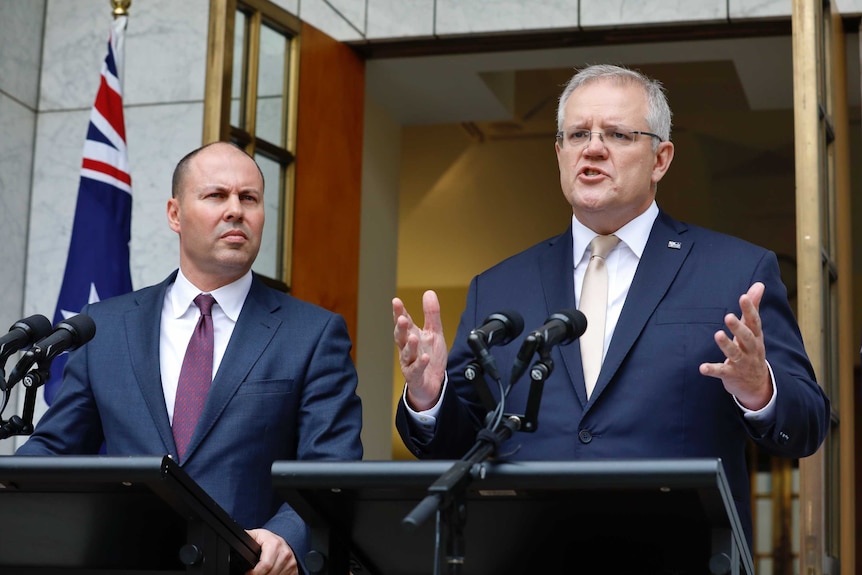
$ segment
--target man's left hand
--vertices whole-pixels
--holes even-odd
[[[252,570],[248,571],[245,575],[299,575],[297,560],[292,549],[283,538],[270,531],[263,529],[254,529],[246,531],[261,547],[261,552],[259,560]]]
[[[733,313],[725,315],[725,324],[733,335],[732,341],[724,330],[718,330],[713,338],[727,359],[722,363],[704,363],[700,365],[700,374],[721,379],[727,392],[733,395],[741,405],[754,411],[761,409],[767,405],[773,394],[771,378],[766,361],[764,338],[759,311],[759,307],[765,288],[763,283],[755,282],[739,300],[742,317],[738,318]]]

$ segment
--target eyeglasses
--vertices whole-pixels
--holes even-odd
[[[655,138],[661,142],[665,141],[658,135],[647,131],[629,130],[616,127],[608,128],[601,132],[592,132],[588,130],[573,128],[563,131],[557,132],[556,139],[561,147],[565,147],[578,148],[589,144],[593,134],[596,134],[605,146],[610,147],[624,147],[632,145],[636,140],[638,135],[643,135]]]

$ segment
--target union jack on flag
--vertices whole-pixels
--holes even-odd
[[[108,51],[101,70],[101,81],[91,113],[83,153],[76,207],[69,250],[62,284],[54,317],[55,324],[79,313],[83,305],[132,291],[129,258],[132,199],[124,121],[121,79],[124,35],[127,19],[123,16],[114,20],[108,43]],[[67,357],[64,353],[51,364],[51,377],[44,387],[45,401],[50,405],[60,385]]]

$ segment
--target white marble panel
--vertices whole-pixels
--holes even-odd
[[[209,0],[148,0],[144,2],[133,2],[127,27],[125,57],[125,101],[127,105],[181,102],[203,100],[206,69],[209,5]]]
[[[89,108],[92,104],[99,82],[99,73],[105,56],[112,18],[110,4],[96,0],[50,0],[47,5],[40,94],[40,110],[52,110],[76,108]]]
[[[64,271],[75,208],[83,147],[89,116],[89,110],[40,114],[37,123],[28,250],[25,301],[26,313],[40,313],[52,319]]]
[[[45,0],[33,0],[25,2],[18,0],[0,0],[0,56],[0,91],[7,94],[35,111],[38,96],[39,66],[41,53],[43,22],[45,10]]]
[[[0,227],[3,231],[2,273],[0,273],[0,329],[5,333],[5,329],[23,316],[24,287],[27,233],[30,198],[31,172],[33,157],[33,143],[35,135],[35,113],[19,103],[0,94],[0,168]]]
[[[565,28],[573,28],[578,26],[578,0],[550,0],[542,2],[525,2],[521,0],[437,0],[435,31],[437,35],[453,35],[525,30],[539,30]]]
[[[862,0],[833,0],[833,4],[843,16],[856,15],[862,14]]]
[[[792,11],[792,3],[787,0],[728,0],[729,16],[731,20],[740,20],[770,18],[790,18]]]
[[[388,38],[427,37],[434,34],[434,6],[435,0],[368,0],[367,29],[366,39],[380,40]]]
[[[299,17],[304,21],[337,40],[344,42],[362,40],[365,28],[363,20],[353,22],[349,20],[327,0],[301,0]],[[361,0],[351,0],[356,3]]]
[[[180,3],[167,0],[151,0],[132,4],[125,38],[124,100],[126,104],[184,101],[202,99],[205,72],[208,5],[207,0],[188,0]],[[105,56],[112,18],[109,4],[101,0],[51,0],[48,5],[45,32],[40,110],[87,108],[91,106],[99,83],[98,76]]]
[[[647,24],[694,23],[726,21],[728,17],[726,0],[642,0],[635,2],[624,0],[580,0],[581,28],[629,26]]]
[[[328,5],[346,21],[352,23],[354,27],[361,31],[365,32],[366,25],[367,0],[325,0]]]
[[[290,13],[298,17],[299,13],[299,0],[269,0],[274,4],[285,10]]]
[[[171,195],[171,180],[174,167],[183,156],[202,144],[203,103],[180,103],[171,105],[146,106],[129,108],[126,113],[129,160],[132,172],[133,205],[130,261],[133,287],[137,289],[160,281],[178,266],[179,259],[178,238],[168,226],[166,216],[166,204]]]

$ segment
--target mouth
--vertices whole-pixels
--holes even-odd
[[[234,229],[227,232],[221,235],[220,238],[229,241],[243,241],[248,239],[247,235],[244,231]]]
[[[582,175],[588,177],[602,176],[607,174],[602,171],[594,167],[586,166],[579,171],[579,175]]]

